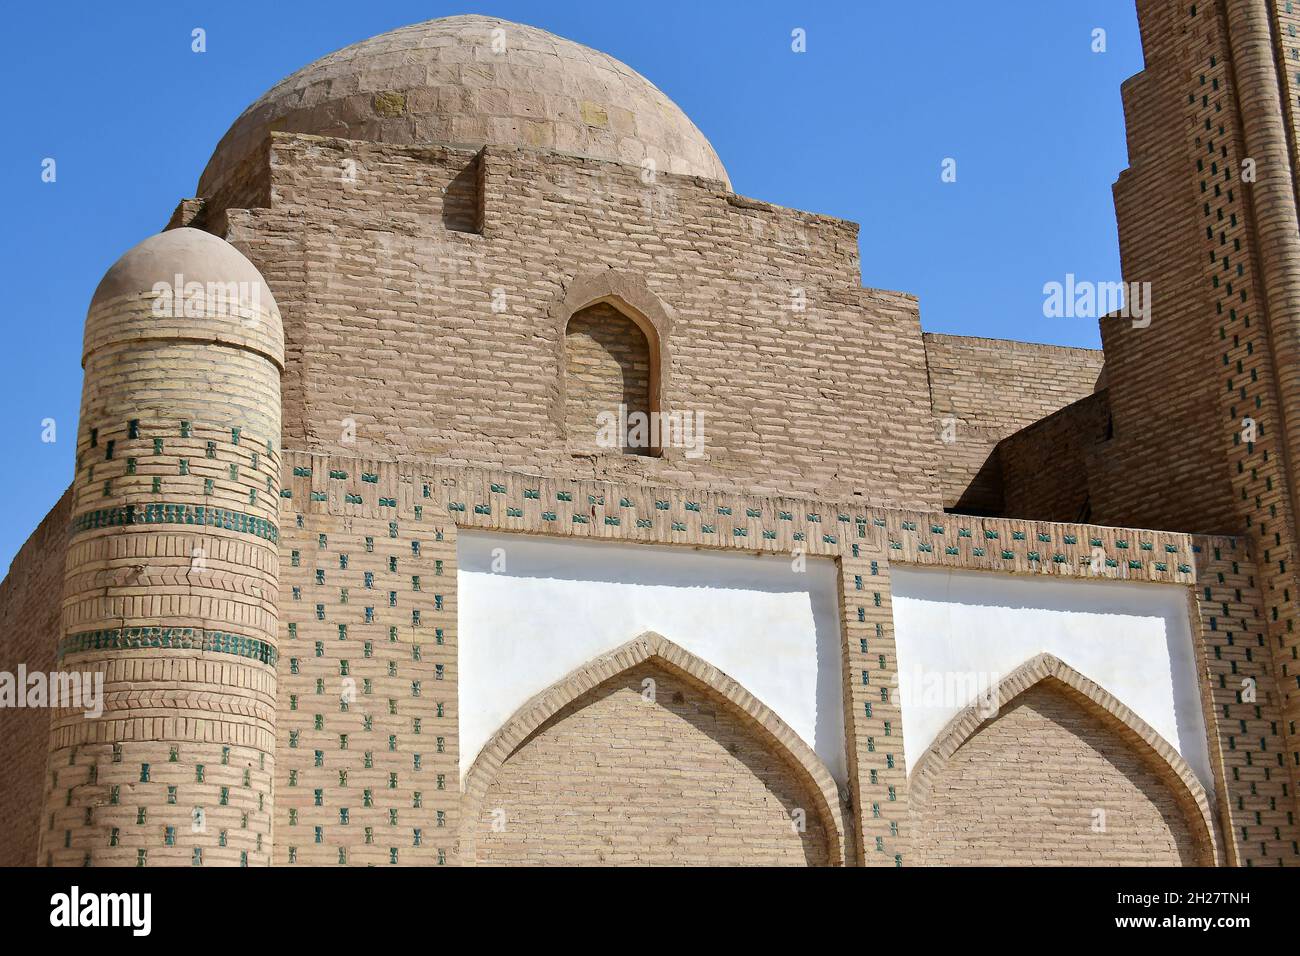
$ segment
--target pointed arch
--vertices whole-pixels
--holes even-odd
[[[476,833],[483,802],[489,788],[511,755],[553,716],[584,693],[644,662],[656,664],[671,674],[708,691],[733,711],[773,752],[783,759],[813,797],[827,840],[827,857],[833,865],[843,865],[846,858],[845,810],[834,779],[820,758],[783,720],[728,675],[660,635],[649,631],[612,651],[595,658],[530,699],[489,739],[470,767],[462,783],[464,797],[459,832],[459,854],[462,864],[475,864]]]
[[[569,387],[566,351],[566,336],[571,318],[579,313],[596,306],[608,306],[633,323],[644,337],[649,356],[648,411],[663,411],[671,368],[670,334],[675,317],[670,307],[652,291],[642,277],[634,273],[609,268],[597,271],[580,273],[569,282],[551,307],[550,317],[556,332],[556,359],[558,372],[550,415],[557,427],[564,430]]]
[[[914,820],[919,820],[931,796],[932,787],[954,755],[980,730],[997,719],[1004,708],[1036,685],[1047,683],[1090,713],[1101,718],[1170,788],[1184,815],[1197,847],[1198,865],[1224,865],[1223,847],[1216,831],[1209,795],[1187,763],[1167,740],[1112,694],[1050,653],[1042,653],[1021,665],[997,682],[997,704],[990,716],[988,704],[982,700],[972,703],[954,717],[915,764],[909,779],[909,801]]]

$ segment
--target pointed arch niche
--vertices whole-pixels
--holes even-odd
[[[580,274],[568,284],[550,312],[557,333],[557,380],[550,414],[571,451],[659,456],[662,452],[655,434],[647,434],[644,446],[628,442],[628,432],[620,426],[617,447],[598,443],[599,415],[606,412],[617,417],[621,405],[629,416],[638,411],[648,416],[662,411],[670,369],[669,336],[674,318],[670,309],[637,274],[611,269]]]
[[[842,865],[845,859],[844,813],[834,779],[819,758],[777,715],[726,674],[659,635],[651,631],[593,660],[527,701],[486,744],[465,776],[459,852],[463,864],[731,864]]]
[[[976,702],[954,717],[916,763],[908,781],[913,840],[912,862],[924,865],[1214,865],[1223,861],[1208,794],[1187,763],[1162,736],[1111,694],[1051,654],[1038,655],[999,680],[997,710]]]

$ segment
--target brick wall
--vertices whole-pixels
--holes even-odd
[[[1243,585],[1253,572],[1249,554],[1238,542],[1146,531],[926,513],[862,510],[856,502],[730,495],[660,487],[561,480],[502,471],[410,466],[414,487],[430,481],[459,527],[784,553],[798,547],[841,559],[841,608],[849,789],[855,811],[852,858],[868,865],[908,865],[917,824],[909,815],[909,783],[903,756],[904,729],[895,693],[897,664],[893,643],[889,572],[893,562],[1022,574],[1179,583],[1199,600],[1192,626],[1203,673],[1215,675],[1215,689],[1203,688],[1215,768],[1235,766],[1218,806],[1206,806],[1204,814],[1229,820],[1228,794],[1241,805],[1230,812],[1248,828],[1233,827],[1228,837],[1235,860],[1267,865],[1289,851],[1292,830],[1275,797],[1283,783],[1276,754],[1276,689],[1266,662],[1252,657],[1259,612],[1256,595]],[[1253,677],[1259,703],[1243,704],[1232,699],[1236,674]]]
[[[913,862],[922,865],[1072,865],[1095,866],[1195,865],[1202,860],[1184,812],[1169,785],[1112,726],[1080,702],[1043,682],[1030,687],[973,735],[935,773],[925,800],[913,822]]]
[[[1002,482],[1002,514],[1035,520],[1086,521],[1091,519],[1093,490],[1089,469],[1107,438],[1110,426],[1108,391],[1102,390],[1063,409],[1007,437],[997,445],[996,461]]]
[[[399,483],[393,463],[288,453],[282,502],[281,649],[274,863],[278,865],[440,865],[454,862],[459,800],[456,645],[455,528],[432,498],[428,484]]]
[[[1294,70],[1277,68],[1300,57],[1300,45],[1288,34],[1295,21],[1285,2],[1143,0],[1137,5],[1146,49],[1146,69],[1123,90],[1132,156],[1115,189],[1125,279],[1153,282],[1154,307],[1151,327],[1137,330],[1117,320],[1103,323],[1115,437],[1088,469],[1095,488],[1093,520],[1105,523],[1137,521],[1154,526],[1250,535],[1282,708],[1281,731],[1291,792],[1282,798],[1289,820],[1260,843],[1260,855],[1300,854],[1293,827],[1300,770],[1296,739],[1300,700],[1294,667],[1298,641],[1295,447],[1300,440],[1294,383],[1300,360],[1300,325],[1293,309],[1300,278],[1294,174],[1294,141],[1286,139],[1293,112],[1289,90]],[[1255,165],[1255,177],[1244,176],[1248,161]]]
[[[627,414],[651,412],[650,382],[652,358],[646,336],[634,321],[610,305],[601,303],[582,310],[571,318],[565,332],[565,353],[564,390],[566,438],[571,448],[593,451],[597,449],[597,435],[601,413],[618,417],[620,405],[626,406]],[[619,435],[617,448],[624,447],[625,436]]]
[[[856,225],[726,194],[714,183],[530,149],[389,146],[277,133],[209,198],[182,206],[177,218],[228,236],[259,266],[278,297],[288,338],[283,379],[283,474],[280,600],[263,613],[283,654],[277,673],[177,652],[165,666],[145,649],[105,657],[126,706],[149,681],[247,696],[276,742],[222,749],[96,742],[50,778],[50,839],[55,863],[180,856],[162,836],[169,788],[208,795],[243,832],[210,848],[209,862],[412,863],[458,862],[454,540],[456,526],[786,553],[804,549],[840,560],[849,788],[857,818],[836,837],[864,864],[903,865],[930,838],[909,814],[888,581],[891,561],[1036,575],[1093,575],[1195,586],[1210,735],[1229,859],[1259,865],[1295,858],[1294,795],[1287,787],[1295,574],[1269,345],[1258,314],[1232,299],[1259,299],[1242,195],[1217,195],[1244,149],[1233,120],[1220,7],[1208,0],[1198,20],[1173,1],[1139,3],[1148,69],[1124,85],[1132,165],[1115,188],[1126,279],[1154,283],[1153,325],[1103,321],[1109,388],[1093,395],[1101,358],[1096,351],[921,334],[914,297],[860,287]],[[703,458],[573,452],[574,420],[617,397],[615,365],[624,395],[646,390],[668,411],[703,412],[707,439]],[[567,337],[574,290],[597,289],[611,275],[636,276],[661,332],[662,370],[628,358],[630,334],[599,348],[592,334]],[[8,621],[37,620],[51,562],[62,559],[57,510],[42,528],[51,546],[22,552],[0,597]],[[104,479],[143,495],[143,475],[177,477],[177,451],[204,458],[166,415],[145,419],[168,447],[137,479],[116,458],[78,486],[85,510],[105,495]],[[188,530],[137,551],[73,554],[127,576],[139,556],[164,566],[199,542]],[[1107,527],[944,515],[942,508],[1034,518],[1090,518],[1098,524],[1252,532],[1245,542]],[[128,348],[100,368],[108,393],[127,389],[145,360]],[[551,726],[588,755],[594,700]],[[94,406],[106,429],[124,429],[137,400],[127,393]],[[243,390],[219,409],[223,427],[274,398]],[[1244,408],[1267,425],[1263,442],[1232,444]],[[16,659],[43,660],[41,625],[10,647]],[[124,599],[149,610],[135,579],[113,578]],[[177,346],[177,365],[203,367],[200,346]],[[220,495],[254,489],[214,472]],[[222,444],[220,465],[258,466]],[[246,561],[215,540],[211,552],[234,567]],[[777,782],[747,805],[782,803]],[[30,840],[18,834],[5,851],[25,857]],[[130,839],[107,845],[110,817]],[[694,739],[701,754],[731,731]],[[611,692],[613,724],[631,718]],[[942,439],[940,418],[955,418],[953,441]],[[1069,747],[1090,734],[1076,716]],[[1043,701],[1016,720],[1045,720]],[[202,393],[202,375],[181,390]],[[5,722],[43,721],[17,712]]]
[[[71,518],[71,494],[66,492],[16,555],[0,588],[0,671],[15,674],[21,665],[30,671],[53,671],[60,634],[59,621],[60,605],[56,597],[61,593],[68,531]],[[37,845],[49,740],[50,712],[45,709],[0,709],[0,804],[0,866],[28,866],[37,864]]]
[[[480,864],[587,865],[825,865],[828,861],[826,838],[812,797],[783,759],[752,732],[743,714],[707,691],[649,662],[605,681],[562,708],[509,757],[483,799],[478,823],[477,856]]]
[[[994,450],[1000,440],[1074,402],[1092,394],[1103,366],[1102,354],[1095,350],[926,333],[924,338],[929,374],[930,404],[941,429],[945,418],[956,419],[947,436],[938,446],[943,507],[970,513],[1026,515],[1002,510],[1002,480]]]
[[[1239,530],[1227,474],[1220,453],[1189,453],[1189,449],[1212,449],[1221,430],[1217,409],[1221,387],[1214,342],[1217,338],[1216,308],[1201,277],[1202,241],[1207,223],[1202,207],[1205,199],[1195,178],[1195,163],[1212,161],[1186,142],[1204,117],[1188,118],[1189,73],[1197,69],[1187,49],[1188,30],[1202,31],[1208,16],[1188,17],[1184,4],[1159,0],[1138,4],[1147,68],[1125,84],[1122,90],[1130,157],[1113,189],[1124,278],[1129,282],[1151,282],[1151,325],[1137,329],[1126,319],[1106,319],[1100,324],[1106,356],[1114,438],[1095,463],[1090,476],[1095,488],[1093,520],[1103,523],[1140,523],[1146,526],[1225,534]]]
[[[1288,778],[1287,727],[1283,720],[1282,676],[1269,649],[1266,607],[1262,592],[1265,581],[1243,539],[1207,539],[1196,555],[1198,614],[1193,617],[1193,628],[1197,629],[1198,671],[1204,674],[1208,693],[1205,715],[1215,775],[1224,791],[1220,804],[1225,829],[1229,830],[1228,859],[1237,865],[1274,866],[1293,864],[1300,849]]]
[[[147,285],[97,297],[87,315],[82,396],[61,608],[60,669],[102,677],[102,714],[66,704],[52,710],[40,861],[56,865],[253,865],[269,863],[276,684],[278,535],[280,327],[271,303],[238,293],[227,299],[209,295],[182,316],[164,307]],[[121,277],[139,267],[128,254]]]
[[[908,771],[902,760],[903,727],[893,689],[896,672],[888,580],[892,561],[1018,573],[1148,580],[1188,585],[1200,606],[1193,619],[1201,671],[1213,682],[1206,690],[1206,716],[1229,860],[1256,865],[1277,864],[1293,852],[1294,836],[1287,810],[1276,687],[1264,637],[1262,602],[1249,554],[1240,542],[1162,533],[925,513],[863,510],[858,502],[709,494],[663,487],[560,480],[513,473],[285,452],[281,550],[279,739],[275,761],[266,765],[277,781],[271,859],[328,864],[458,862],[455,838],[462,797],[457,786],[454,536],[456,526],[782,553],[799,547],[841,559],[847,744],[854,821],[839,837],[864,864],[907,865],[921,830],[909,815]],[[150,783],[187,789],[194,782],[192,762],[172,763],[163,755]],[[340,692],[345,676],[355,680],[358,694],[344,709]],[[139,763],[105,761],[106,772],[139,773]],[[227,771],[219,757],[207,770],[210,779]],[[1107,558],[1097,572],[1089,564],[1098,547]],[[150,842],[163,839],[145,826]],[[419,628],[409,615],[421,610]]]
[[[647,185],[639,169],[537,151],[488,148],[480,155],[451,149],[398,147],[275,133],[270,151],[271,207],[227,211],[228,237],[255,261],[275,291],[286,324],[285,435],[293,447],[521,468],[553,474],[812,493],[828,490],[925,507],[937,506],[934,427],[927,414],[926,363],[914,297],[861,288],[855,224],[730,196],[706,181],[663,174]],[[562,415],[554,415],[567,316],[553,313],[573,283],[612,270],[636,273],[675,316],[663,349],[672,356],[661,404],[665,410],[704,412],[708,445],[703,459],[614,455],[572,458],[566,448]],[[451,185],[475,162],[482,163],[482,233],[449,230],[444,223]],[[356,421],[356,447],[341,447],[345,419]],[[507,310],[493,311],[499,289]],[[342,178],[354,163],[355,181]]]

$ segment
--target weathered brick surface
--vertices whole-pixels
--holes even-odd
[[[1243,197],[1228,174],[1258,143],[1275,171],[1284,163],[1258,22],[1238,4],[1139,3],[1148,69],[1124,86],[1132,166],[1115,187],[1126,279],[1154,282],[1153,325],[1105,321],[1106,386],[1096,351],[921,334],[915,297],[860,287],[856,225],[731,195],[723,183],[532,145],[461,148],[274,132],[222,166],[213,194],[182,203],[172,221],[225,236],[247,254],[274,289],[286,331],[282,370],[270,319],[208,328],[156,317],[139,296],[98,304],[89,331],[75,485],[0,590],[9,661],[52,666],[55,624],[40,610],[54,563],[65,562],[60,632],[68,665],[105,675],[107,715],[0,713],[0,729],[50,736],[51,765],[0,733],[27,780],[6,780],[2,853],[28,859],[42,830],[45,862],[386,865],[536,859],[548,849],[580,862],[797,861],[896,866],[969,852],[993,862],[1025,849],[1003,825],[1024,810],[1033,847],[1075,824],[1052,795],[1103,803],[1121,829],[1060,844],[1070,860],[1188,859],[1188,833],[1222,861],[1263,866],[1295,861],[1295,613],[1293,376],[1286,211],[1280,197]],[[804,743],[707,662],[634,661],[600,677],[515,740],[535,710],[517,714],[460,781],[456,652],[455,534],[462,527],[772,554],[802,551],[838,560],[848,779],[842,795]],[[1038,688],[952,754],[935,787],[918,788],[905,767],[889,579],[893,563],[1040,576],[1181,584],[1196,601],[1195,637],[1216,786],[1214,807],[1146,758],[1147,741]],[[591,447],[596,414],[621,404],[705,416],[705,455],[632,455]],[[175,646],[147,633],[105,643],[103,631],[189,627],[199,642]],[[654,673],[674,692],[646,710],[634,679]],[[513,805],[521,828],[491,831],[484,801]],[[803,837],[777,825],[793,803],[816,804]],[[967,798],[993,768],[996,820]],[[194,502],[256,518],[195,523]],[[262,660],[213,645],[229,633],[252,639]],[[105,524],[102,513],[129,505],[153,520]],[[1237,441],[1243,415],[1260,420],[1258,441]],[[364,101],[394,120],[397,98]],[[1243,539],[1192,537],[1186,531],[1244,532]],[[987,833],[985,849],[971,851],[970,827]],[[43,772],[45,814],[33,814]]]
[[[460,792],[457,731],[455,527],[423,487],[400,481],[393,463],[288,453],[281,509],[281,659],[276,775],[275,865],[438,865],[453,862]]]
[[[463,15],[409,25],[359,42],[312,62],[275,85],[237,119],[218,147],[201,180],[200,189],[206,196],[221,191],[233,164],[263,141],[268,128],[329,134],[393,143],[488,142],[537,147],[725,181],[727,176],[711,145],[678,106],[645,78],[611,56],[531,26],[485,16]]]
[[[460,862],[455,841],[462,798],[456,784],[454,527],[459,526],[782,553],[801,547],[842,560],[841,615],[844,630],[845,706],[853,818],[834,835],[859,863],[905,866],[919,824],[909,816],[900,713],[892,692],[897,672],[887,578],[892,561],[1020,573],[1162,581],[1198,587],[1201,656],[1223,702],[1206,703],[1213,751],[1227,783],[1219,808],[1234,858],[1267,864],[1287,849],[1286,813],[1275,797],[1276,775],[1259,755],[1277,751],[1269,721],[1276,692],[1269,669],[1254,656],[1258,595],[1245,587],[1252,565],[1229,539],[1189,539],[1186,535],[862,508],[859,502],[729,495],[658,486],[569,481],[498,471],[285,453],[280,516],[282,579],[277,761],[249,766],[255,790],[261,772],[277,774],[273,862],[364,863]],[[167,807],[165,782],[152,797],[136,778],[142,762],[128,740],[117,753],[124,770],[99,769],[100,779],[117,781],[129,824],[118,827],[129,851],[152,850],[163,841],[150,826],[136,827],[138,808]],[[1244,676],[1256,679],[1259,704],[1244,704],[1232,695]],[[183,746],[179,770],[164,754],[162,776],[193,774]],[[342,708],[343,678],[357,681],[357,698]],[[1097,547],[1108,557],[1096,572],[1090,562]],[[239,862],[234,846],[226,857],[208,855],[205,860]],[[769,743],[766,751],[774,758],[788,745]],[[116,763],[109,745],[102,764]],[[235,767],[245,751],[231,748]],[[409,614],[422,611],[418,629]]]
[[[1294,472],[1300,441],[1300,407],[1296,400],[1300,360],[1300,220],[1295,201],[1297,96],[1300,16],[1286,0],[1212,0],[1192,5],[1166,0],[1142,0],[1137,4],[1147,66],[1123,87],[1131,163],[1114,187],[1125,279],[1152,283],[1152,323],[1143,329],[1117,318],[1102,321],[1111,418],[1104,440],[1088,443],[1094,424],[1080,413],[1005,441],[998,453],[1006,485],[1017,489],[1007,501],[1007,512],[1054,519],[1068,518],[1086,482],[1090,521],[1248,535],[1253,541],[1265,634],[1281,699],[1282,766],[1289,780],[1268,781],[1272,801],[1285,807],[1287,821],[1251,849],[1268,862],[1300,854],[1294,823],[1300,774],[1297,728],[1300,718],[1297,549],[1300,484]],[[1060,453],[1065,488],[1034,478],[1044,457]]]
[[[60,635],[58,602],[52,599],[62,587],[67,534],[71,516],[71,496],[66,492],[16,555],[0,588],[0,671],[16,675],[20,666],[32,671],[50,671],[54,667]],[[0,781],[0,866],[36,865],[39,819],[44,796],[42,784],[48,755],[50,711],[38,708],[0,708]]]
[[[1293,669],[1298,643],[1296,507],[1300,487],[1293,469],[1300,437],[1295,378],[1300,359],[1300,321],[1295,304],[1300,283],[1300,243],[1297,239],[1294,142],[1286,137],[1294,112],[1291,70],[1277,68],[1300,57],[1300,47],[1291,33],[1298,22],[1286,3],[1212,0],[1194,6],[1151,0],[1138,4],[1145,37],[1159,46],[1147,52],[1147,80],[1125,96],[1131,126],[1162,116],[1171,136],[1150,143],[1134,167],[1148,171],[1149,186],[1125,201],[1123,188],[1116,191],[1122,246],[1143,259],[1124,261],[1128,279],[1144,279],[1143,268],[1160,277],[1166,303],[1149,328],[1125,333],[1132,360],[1125,375],[1112,365],[1111,400],[1118,436],[1127,434],[1127,452],[1110,453],[1113,478],[1107,506],[1094,510],[1094,520],[1112,521],[1146,512],[1159,525],[1245,533],[1253,539],[1265,620],[1282,706],[1289,786],[1282,797],[1291,817],[1274,835],[1292,858],[1300,852],[1294,825],[1300,756],[1296,741],[1300,686]],[[1161,389],[1160,427],[1142,431],[1138,424]],[[1141,466],[1154,459],[1173,466],[1168,481]],[[1121,420],[1125,405],[1133,410],[1131,429]],[[1165,330],[1149,336],[1166,315]]]
[[[924,340],[929,373],[929,399],[941,436],[936,452],[940,463],[942,506],[968,513],[1027,515],[1003,508],[1001,472],[994,450],[1000,440],[1093,393],[1104,362],[1100,351],[1078,348],[1064,348],[1030,343],[925,333]],[[1077,520],[1077,515],[1055,516],[1063,520]]]
[[[489,788],[480,809],[477,848],[479,864],[612,865],[825,865],[828,861],[826,838],[811,795],[790,769],[724,702],[653,664],[642,664],[597,686],[569,704],[537,730],[508,760]]]
[[[1124,280],[1151,283],[1151,323],[1139,329],[1128,319],[1104,319],[1101,325],[1114,434],[1087,466],[1092,490],[1093,520],[1103,523],[1132,524],[1213,533],[1239,531],[1228,474],[1220,455],[1187,451],[1212,447],[1221,431],[1217,412],[1220,356],[1214,352],[1218,326],[1215,306],[1202,275],[1206,221],[1202,208],[1205,197],[1193,178],[1197,162],[1214,160],[1186,143],[1205,117],[1184,115],[1191,92],[1187,76],[1194,68],[1186,48],[1188,26],[1198,32],[1204,13],[1193,24],[1182,3],[1139,3],[1147,68],[1124,85],[1123,96],[1131,160],[1114,187]]]
[[[564,380],[565,426],[572,448],[590,451],[598,450],[598,425],[602,413],[617,416],[620,405],[625,407],[628,414],[656,412],[651,403],[651,354],[647,338],[634,321],[606,302],[582,310],[571,318],[565,332],[565,371]],[[615,448],[624,447],[627,435],[619,435]],[[642,445],[642,453],[652,449]]]
[[[1220,803],[1229,861],[1237,865],[1276,866],[1293,862],[1296,851],[1296,823],[1288,777],[1287,727],[1282,720],[1283,696],[1274,656],[1270,651],[1258,563],[1241,546],[1246,542],[1233,539],[1206,539],[1196,555],[1198,613],[1193,618],[1198,670],[1204,676],[1207,693],[1203,695],[1211,761],[1222,793]]]
[[[289,340],[284,396],[286,442],[311,451],[343,450],[344,420],[356,421],[356,453],[423,457],[568,475],[748,487],[779,493],[832,490],[923,507],[937,506],[934,429],[927,413],[925,356],[914,297],[861,288],[854,224],[734,197],[703,181],[663,174],[647,185],[636,168],[533,151],[487,147],[482,154],[484,223],[481,235],[448,230],[443,224],[444,189],[475,160],[475,153],[274,134],[271,147],[272,207],[229,214],[230,238],[255,261],[277,293]],[[705,413],[706,456],[572,458],[564,408],[554,415],[566,320],[552,313],[569,288],[612,270],[635,273],[674,314],[671,333],[660,345],[667,357],[662,410]],[[341,180],[344,163],[356,163],[356,182]],[[868,441],[862,423],[880,423]]]
[[[1019,696],[965,742],[929,780],[929,798],[914,825],[914,862],[923,865],[1195,865],[1203,862],[1183,810],[1165,780],[1103,720],[1079,702],[1040,682]]]
[[[85,369],[64,579],[58,667],[103,678],[103,714],[65,703],[51,711],[41,861],[53,865],[243,865],[269,862],[276,684],[278,538],[280,327],[273,300],[258,301],[251,286],[220,299],[201,293],[188,308],[169,308],[156,285],[223,259],[245,273],[217,277],[235,282],[257,275],[230,247],[190,229],[148,240],[116,263],[91,306],[85,334]]]
[[[1106,441],[1111,425],[1108,390],[1102,390],[1008,436],[998,444],[995,457],[1001,479],[1001,513],[1027,519],[1089,521],[1092,516],[1093,483],[1089,469],[1095,462],[1098,446]]]

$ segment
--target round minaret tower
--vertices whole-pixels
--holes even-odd
[[[54,712],[40,860],[51,865],[253,865],[269,863],[275,719],[278,554],[277,505],[280,483],[282,328],[273,297],[257,269],[229,243],[197,229],[181,228],[153,236],[126,253],[107,273],[93,296],[86,323],[71,536],[65,571],[58,670],[102,681],[102,707],[62,707]]]

